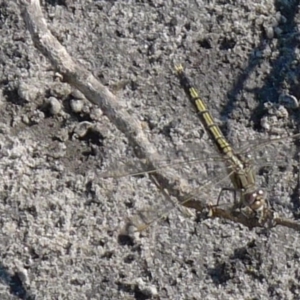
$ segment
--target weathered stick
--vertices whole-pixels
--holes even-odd
[[[126,135],[134,149],[138,158],[145,160],[146,167],[149,171],[158,167],[155,162],[165,159],[159,156],[154,146],[148,140],[143,132],[139,122],[134,117],[130,116],[127,112],[118,102],[116,96],[111,93],[108,88],[102,85],[88,70],[72,59],[65,49],[51,33],[48,29],[47,25],[42,13],[40,5],[38,0],[20,0],[22,7],[22,14],[35,46],[48,58],[57,71],[63,76],[64,80],[77,89],[82,92],[89,101],[99,106],[103,112],[116,127]],[[159,172],[157,180],[166,188],[172,190],[172,195],[177,197],[183,192],[174,186],[180,184],[182,189],[184,180],[173,172],[168,172],[167,177],[164,169]]]

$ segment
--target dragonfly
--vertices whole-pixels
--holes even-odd
[[[238,208],[248,217],[252,217],[257,218],[259,223],[262,225],[267,221],[266,216],[270,208],[266,192],[257,184],[256,179],[253,162],[248,152],[243,149],[235,151],[223,134],[220,128],[216,123],[212,115],[209,111],[205,102],[200,98],[199,93],[190,80],[181,65],[176,65],[175,70],[181,87],[198,113],[200,120],[218,152],[220,156],[210,156],[203,160],[200,158],[191,159],[188,161],[181,161],[177,162],[163,161],[159,163],[161,169],[175,165],[180,166],[185,163],[193,164],[209,160],[214,163],[218,161],[225,165],[227,175],[223,176],[220,180],[209,182],[201,187],[197,191],[216,185],[224,179],[229,178],[233,187],[222,187],[217,200],[218,206],[222,193],[227,190],[233,192],[234,198],[233,208]],[[108,175],[105,173],[104,177],[112,177],[117,178],[127,176],[131,176],[155,173],[159,169],[135,171],[136,164],[131,171],[112,175]],[[255,141],[251,147],[255,149],[261,148],[270,144],[289,138],[293,139],[300,136],[299,133],[294,135],[281,138],[268,139],[263,141]],[[168,208],[161,212],[156,212],[151,216],[150,221],[145,222],[146,226],[139,227],[144,229],[168,213]],[[193,196],[187,198],[184,202],[180,202],[181,205],[190,200]],[[164,197],[171,198],[163,191]]]
[[[256,185],[255,174],[252,166],[248,158],[244,157],[240,154],[236,153],[231,146],[214,120],[205,103],[200,97],[198,92],[189,79],[183,69],[182,65],[175,66],[175,69],[181,86],[196,109],[199,115],[201,121],[205,129],[214,143],[219,153],[223,157],[228,174],[234,188],[226,188],[226,190],[230,190],[234,192],[234,198],[236,203],[244,206],[249,212],[253,212],[258,218],[260,223],[263,223],[264,219],[264,213],[269,208],[269,204],[266,198],[265,191]],[[240,191],[240,200],[237,202],[236,192]],[[219,202],[220,196],[225,188],[223,188],[218,196],[217,206]]]

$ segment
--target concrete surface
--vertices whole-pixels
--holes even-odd
[[[98,176],[99,171],[117,169],[121,160],[134,159],[133,151],[125,138],[98,108],[83,100],[67,83],[62,83],[47,59],[35,49],[15,1],[0,1],[0,156],[0,210],[1,214],[0,249],[1,256],[0,299],[277,299],[299,299],[299,233],[283,228],[249,230],[238,225],[218,220],[195,221],[174,210],[167,217],[132,239],[121,234],[127,218],[146,206],[164,206],[165,199],[146,176],[103,179]],[[279,97],[286,94],[299,97],[299,1],[133,1],[45,1],[41,5],[50,30],[67,49],[71,56],[92,71],[100,81],[125,99],[123,105],[143,123],[149,139],[159,151],[173,157],[180,155],[189,157],[213,150],[193,109],[180,88],[173,70],[174,63],[182,63],[230,140],[236,144],[250,138],[267,138],[279,132],[296,133],[299,121],[299,109],[279,107]],[[270,201],[279,213],[291,218],[299,217],[297,144],[287,140],[276,148],[286,159],[289,165],[271,168],[275,164],[273,152],[263,154],[269,159],[269,165],[259,171],[258,182],[267,187]],[[196,186],[206,180],[208,167],[200,163],[182,172]],[[214,201],[218,193],[214,192],[207,201]]]

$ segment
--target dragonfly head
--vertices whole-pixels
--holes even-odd
[[[270,228],[276,226],[275,215],[273,211],[270,208],[269,202],[268,202],[266,193],[263,190],[259,189],[252,191],[248,191],[244,192],[244,205],[245,205],[242,209],[246,214],[246,216],[250,216],[253,217],[253,216],[257,219],[259,224],[264,227]]]
[[[257,191],[246,192],[244,195],[244,200],[246,205],[256,212],[259,212],[263,210],[267,202],[264,191],[262,190],[255,190]]]

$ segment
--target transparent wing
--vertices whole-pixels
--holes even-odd
[[[191,200],[199,200],[199,206],[197,207],[202,207],[204,210],[209,204],[213,205],[216,204],[217,198],[220,191],[224,183],[228,182],[229,178],[232,173],[231,173],[224,176],[220,175],[218,180],[214,182],[210,181],[205,183],[199,187],[194,190],[192,194],[191,194],[181,202],[177,201],[170,196],[167,191],[162,188],[158,182],[155,183],[161,191],[165,200],[164,205],[160,207],[152,208],[154,207],[149,207],[139,210],[136,215],[132,216],[129,220],[130,225],[133,225],[137,231],[141,231],[145,230],[151,226],[152,224],[157,222],[169,215],[173,210],[178,209],[186,215],[190,217],[191,215],[188,210],[183,207]]]
[[[177,169],[181,172],[186,168],[189,175],[192,168],[197,170],[193,174],[193,178],[189,177],[191,184],[195,186],[195,189],[191,195],[181,203],[175,200],[165,191],[163,187],[158,186],[163,195],[164,199],[163,203],[160,202],[158,206],[140,210],[137,214],[130,220],[139,231],[147,228],[154,223],[168,215],[172,211],[192,199],[198,199],[204,203],[211,201],[215,204],[222,188],[231,187],[228,174],[224,164],[224,159],[218,155],[203,154],[201,158],[182,158],[174,160],[170,159],[163,161],[156,162],[159,168],[171,167]],[[291,149],[295,147],[295,142],[300,138],[300,134],[295,135],[261,140],[255,140],[242,147],[235,152],[241,156],[250,159],[254,167],[260,167],[277,165],[282,166],[289,163]],[[103,177],[112,177],[116,178],[126,176],[149,174],[153,173],[159,169],[148,170],[144,170],[137,160],[128,165],[128,161],[123,161],[123,167],[118,161],[118,167],[102,174]]]
[[[254,167],[257,169],[264,167],[291,167],[292,165],[293,159],[297,159],[298,154],[299,150],[297,143],[300,138],[300,134],[295,134],[295,135],[280,137],[254,141],[248,145],[241,147],[237,153],[250,160]]]
[[[236,152],[244,156],[251,155],[256,152],[261,150],[265,152],[266,154],[270,154],[277,151],[278,149],[277,145],[283,144],[287,146],[288,145],[289,146],[296,143],[300,138],[300,134],[294,134],[296,135],[291,135],[273,138],[263,139],[254,140],[249,143],[247,143],[239,148]],[[255,157],[255,155],[252,156]]]
[[[141,175],[150,174],[165,168],[170,167],[174,169],[181,169],[188,165],[200,164],[206,162],[218,164],[223,163],[224,159],[218,155],[207,154],[203,154],[199,157],[191,158],[184,157],[176,158],[170,158],[165,160],[155,161],[152,163],[158,167],[154,169],[147,169],[144,167],[148,163],[144,160],[133,159],[135,160],[120,159],[119,161],[112,163],[109,169],[104,171],[100,173],[100,177],[107,178],[117,178],[129,176],[136,176]]]
[[[173,158],[167,158],[169,159],[153,162],[158,167],[154,169],[147,169],[143,166],[147,165],[146,161],[137,159],[131,160],[124,159],[124,158],[112,163],[108,170],[104,170],[99,175],[103,178],[116,178],[141,175],[150,174],[162,169],[169,167],[182,170],[187,166],[192,166],[196,168],[203,163],[208,164],[214,164],[218,166],[217,169],[224,163],[224,158],[218,154],[214,155],[211,153],[203,153],[197,154],[197,157],[193,157],[189,153],[185,153],[185,157]],[[278,144],[284,144],[286,149],[288,147],[298,139],[300,139],[300,134],[295,135],[261,140],[254,140],[241,147],[235,152],[243,157],[251,159],[254,164],[260,166],[283,162],[283,160],[278,161],[279,153]],[[284,155],[280,154],[281,159],[284,159]]]

